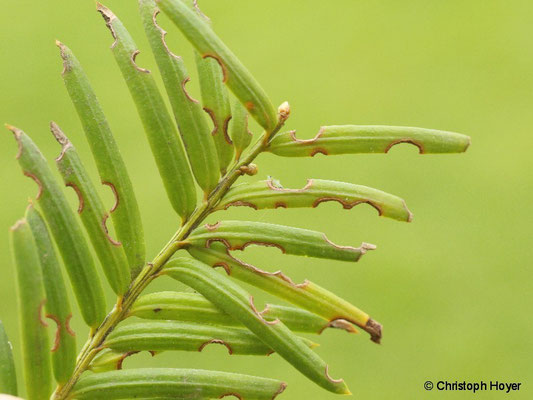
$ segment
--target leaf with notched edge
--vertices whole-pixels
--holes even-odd
[[[72,315],[70,304],[58,259],[47,227],[40,213],[30,204],[26,212],[26,219],[31,229],[39,256],[46,298],[45,308],[46,312],[46,317],[54,322],[56,326],[55,336],[51,354],[54,376],[58,384],[66,383],[74,369],[76,360],[76,342],[75,335],[70,326]]]
[[[168,291],[147,294],[138,298],[127,315],[145,319],[156,320],[170,320],[227,326],[242,326],[239,320],[224,312],[215,306],[201,295],[196,293],[190,293]],[[273,319],[279,319],[290,329],[297,332],[320,333],[329,326],[329,321],[312,313],[297,308],[277,305],[266,304],[263,316]]]
[[[11,241],[16,270],[18,292],[19,314],[22,344],[22,352],[24,363],[24,377],[26,388],[27,400],[41,400],[46,399],[50,396],[52,388],[49,342],[46,323],[42,319],[42,309],[46,300],[43,287],[43,281],[38,252],[29,226],[26,220],[19,220],[11,229]]]
[[[231,122],[230,135],[234,145],[236,154],[235,153],[235,157],[238,161],[243,151],[249,146],[251,142],[253,137],[252,133],[248,130],[248,115],[247,111],[242,104],[238,102],[234,102],[233,107],[233,118]]]
[[[279,156],[294,157],[300,157],[313,156],[319,153],[326,155],[368,153],[388,153],[393,146],[402,143],[409,143],[419,148],[420,154],[439,153],[458,153],[465,152],[470,144],[470,137],[458,133],[413,127],[377,126],[337,125],[339,126],[323,126],[313,139],[304,140],[296,138],[295,131],[280,134],[275,137],[267,150]]]
[[[208,115],[211,120],[213,125],[213,129],[211,133],[217,150],[221,173],[225,174],[229,165],[233,159],[234,151],[234,147],[229,134],[229,126],[232,116],[228,90],[223,81],[223,75],[217,60],[210,58],[202,58],[195,50],[195,58],[200,84],[203,109]]]
[[[39,191],[36,197],[37,202],[41,207],[46,221],[53,235],[61,254],[80,309],[84,320],[91,328],[96,328],[104,318],[106,314],[105,299],[103,291],[87,242],[59,184],[53,175],[43,156],[33,141],[23,132],[17,128],[8,126],[15,136],[19,146],[17,159],[25,175],[33,179],[39,187]]]
[[[354,334],[358,331],[352,325],[353,323],[370,334],[372,341],[379,343],[382,335],[382,327],[365,312],[327,290],[307,280],[298,284],[280,271],[274,272],[265,271],[232,257],[225,246],[221,243],[212,243],[209,248],[192,247],[187,250],[195,258],[212,267],[222,267],[229,276],[256,287],[306,310],[327,319],[330,327],[342,329]]]
[[[373,188],[341,182],[316,179],[309,179],[303,189],[287,189],[279,186],[273,179],[261,182],[241,184],[231,188],[217,206],[215,210],[224,210],[234,206],[246,206],[256,209],[292,208],[305,207],[316,207],[323,202],[338,202],[346,209],[350,209],[359,204],[368,204],[375,208],[381,216],[408,222],[412,221],[412,215],[405,203],[401,198]]]
[[[102,202],[86,171],[76,150],[70,141],[56,124],[51,122],[51,131],[62,147],[60,155],[56,160],[58,169],[64,180],[66,186],[70,187],[76,192],[79,202],[78,213],[85,227],[109,283],[114,292],[119,296],[123,295],[127,290],[131,279],[129,265],[121,243],[111,238],[106,225],[109,215],[105,210]]]
[[[253,301],[253,297],[243,289],[225,276],[218,273],[212,268],[201,262],[188,257],[177,257],[169,262],[161,272],[181,282],[197,291],[216,306],[237,319],[265,343],[312,381],[329,391],[340,394],[346,394],[350,393],[343,380],[334,380],[329,375],[329,369],[326,363],[316,354],[311,350],[279,320],[266,320],[256,308]]]
[[[122,244],[134,276],[144,266],[145,258],[145,249],[143,228],[139,210],[132,184],[125,165],[106,118],[87,77],[80,64],[70,49],[57,40],[63,62],[63,69],[62,76],[72,102],[76,109],[92,152],[102,183],[110,187],[115,197],[115,205],[111,213],[111,217],[119,240]]]
[[[146,321],[137,323],[120,326],[111,333],[104,343],[104,347],[109,348],[115,351],[126,352],[151,351],[156,352],[177,350],[182,351],[202,351],[208,344],[219,344],[225,346],[230,354],[241,355],[267,355],[274,353],[272,349],[257,338],[254,334],[247,330],[231,327],[225,327],[202,324],[198,322],[190,323],[171,321]],[[315,343],[303,338],[299,338],[310,348],[316,347]]]
[[[345,261],[356,261],[369,250],[375,250],[375,246],[364,242],[360,247],[340,246],[333,243],[322,233],[310,230],[266,223],[246,221],[223,221],[212,225],[207,224],[193,231],[184,244],[197,247],[209,247],[212,242],[223,242],[229,250],[243,250],[250,245],[259,245],[279,248],[283,253],[297,255],[340,260]]]
[[[207,22],[182,0],[156,0],[158,5],[168,16],[204,58],[212,58],[216,60],[222,69],[224,81],[259,124],[268,131],[272,131],[277,124],[278,117],[272,104],[265,92],[249,72],[231,51],[214,32]]]
[[[167,94],[171,104],[181,137],[183,141],[193,173],[199,185],[207,195],[217,186],[220,177],[219,164],[216,147],[213,140],[202,109],[198,101],[192,98],[188,93],[185,86],[190,79],[182,58],[177,56],[170,51],[165,41],[166,32],[159,26],[156,19],[159,12],[154,0],[140,0],[139,5],[145,32],[163,79]]]
[[[135,59],[139,52],[129,33],[121,22],[109,9],[98,3],[97,8],[102,15],[115,40],[111,48],[132,97],[136,105],[138,113],[141,119],[161,177],[171,204],[175,211],[185,220],[194,210],[196,206],[196,191],[193,177],[187,159],[183,145],[178,136],[177,131],[150,71],[137,66]]]
[[[285,389],[286,384],[275,380],[225,372],[188,369],[154,368],[142,368],[120,371],[113,371],[89,375],[82,377],[73,390],[71,397],[80,400],[109,400],[131,398],[153,398],[195,399],[218,398],[233,396],[248,400],[272,400]]]
[[[17,386],[16,371],[13,356],[13,350],[12,345],[8,338],[3,325],[0,320],[0,393],[10,394],[16,396],[18,391]]]

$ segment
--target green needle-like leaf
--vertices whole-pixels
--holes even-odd
[[[223,81],[223,75],[220,66],[216,60],[212,58],[203,58],[195,50],[195,58],[199,79],[202,99],[203,109],[209,116],[213,124],[213,129],[211,133],[217,150],[221,173],[225,174],[228,167],[233,159],[234,147],[229,135],[228,129],[232,115],[228,91]]]
[[[272,400],[285,389],[286,384],[275,380],[225,372],[187,369],[154,368],[154,369],[143,368],[121,371],[114,371],[84,376],[80,380],[72,393],[71,398],[81,400],[105,400],[139,398],[209,399],[233,396],[247,400]]]
[[[175,211],[183,218],[188,217],[196,207],[196,192],[193,177],[188,164],[184,148],[179,138],[174,124],[167,110],[162,97],[150,72],[140,67],[135,63],[135,59],[139,52],[129,33],[119,19],[108,9],[98,3],[97,8],[104,18],[115,40],[111,48],[120,69],[127,84],[140,116],[169,199]]]
[[[69,378],[74,369],[76,358],[76,343],[75,334],[69,325],[72,317],[71,309],[59,262],[47,227],[41,215],[31,204],[26,211],[26,219],[31,229],[39,256],[47,302],[45,303],[46,317],[54,322],[56,326],[54,342],[51,353],[54,376],[58,384],[64,384]]]
[[[223,267],[229,276],[259,288],[264,291],[322,317],[329,321],[329,326],[355,333],[356,331],[352,324],[359,326],[370,334],[373,341],[379,343],[382,335],[382,328],[379,323],[370,318],[368,314],[348,302],[325,289],[307,280],[301,283],[296,283],[281,271],[273,272],[264,271],[252,265],[243,262],[231,256],[223,244],[219,243],[212,243],[210,248],[202,248],[192,247],[188,249],[190,254],[200,261],[212,267]]]
[[[0,393],[3,393],[16,396],[18,392],[15,366],[13,356],[13,349],[1,321],[0,322]]]
[[[25,175],[31,178],[37,183],[39,190],[36,199],[42,209],[44,216],[62,256],[67,271],[83,317],[86,323],[92,328],[96,328],[104,318],[106,314],[105,298],[99,278],[89,248],[74,214],[71,209],[59,184],[55,179],[43,156],[33,141],[23,132],[16,127],[7,126],[14,134],[19,146],[17,157],[19,163]]]
[[[404,201],[400,198],[382,191],[364,186],[327,180],[309,179],[304,187],[300,189],[285,189],[276,180],[270,179],[268,180],[254,183],[237,185],[231,189],[217,206],[215,210],[224,210],[234,206],[246,206],[256,209],[315,207],[324,202],[338,202],[346,209],[350,209],[357,205],[366,203],[375,208],[381,216],[408,222],[412,221],[412,214],[407,207]]]
[[[196,181],[206,194],[210,193],[216,186],[220,178],[219,163],[216,149],[202,108],[198,101],[191,97],[186,89],[186,84],[190,79],[183,60],[170,51],[165,41],[166,32],[158,25],[156,19],[159,12],[153,0],[139,0],[141,15],[145,31],[161,74],[178,126]]]
[[[274,353],[272,349],[257,338],[254,334],[247,330],[229,327],[224,327],[172,321],[148,321],[121,326],[114,330],[103,345],[115,351],[129,352],[134,351],[167,351],[171,350],[192,351],[202,351],[208,344],[219,344],[225,346],[230,354],[243,355],[267,355]],[[317,346],[306,339],[300,338],[310,348]]]
[[[345,261],[358,261],[360,257],[368,251],[377,248],[372,244],[362,243],[360,247],[340,246],[333,243],[322,233],[304,229],[259,222],[243,221],[224,221],[211,225],[207,224],[195,230],[185,243],[197,247],[209,247],[212,242],[223,242],[229,250],[243,250],[250,245],[259,245],[279,248],[283,253],[297,255],[340,260]]]
[[[132,184],[125,165],[106,118],[87,77],[79,62],[70,49],[60,42],[56,42],[60,50],[63,61],[63,71],[62,76],[68,92],[77,112],[83,127],[93,155],[102,183],[110,187],[115,197],[115,205],[112,211],[111,215],[118,239],[123,245],[134,275],[141,269],[145,261],[145,249],[143,229],[139,210]]]
[[[16,265],[19,307],[20,328],[22,343],[22,351],[24,362],[24,374],[27,400],[41,400],[46,399],[50,396],[52,387],[49,343],[48,334],[46,328],[47,324],[42,320],[42,308],[46,300],[43,287],[43,280],[38,253],[30,228],[26,220],[20,220],[11,229],[11,239],[15,264]]]
[[[465,152],[470,144],[470,137],[458,133],[427,129],[410,127],[341,125],[337,126],[323,126],[314,138],[305,140],[296,138],[295,131],[277,135],[272,141],[268,150],[276,155],[290,157],[300,157],[313,156],[319,153],[326,155],[368,153],[388,153],[393,146],[403,143],[409,143],[419,148],[420,154],[439,153],[456,153]]]
[[[234,102],[233,109],[233,118],[231,122],[230,135],[234,145],[236,154],[235,156],[238,161],[243,152],[250,144],[254,135],[249,131],[248,126],[248,115],[247,111],[242,104],[238,102]]]
[[[212,268],[196,260],[185,257],[178,257],[168,263],[163,272],[197,291],[222,310],[238,319],[244,325],[270,347],[308,378],[325,389],[335,393],[344,394],[349,394],[349,391],[343,380],[334,380],[329,376],[327,364],[316,354],[311,350],[279,320],[272,321],[266,320],[254,306],[253,298],[243,289],[225,276],[218,273]]]
[[[137,300],[129,311],[129,315],[145,319],[156,320],[171,320],[227,326],[242,326],[240,321],[219,309],[201,295],[196,293],[188,293],[168,291],[152,293],[142,296]],[[263,316],[273,319],[280,319],[290,330],[309,333],[320,333],[329,326],[329,321],[304,310],[279,305],[267,304]]]
[[[251,74],[231,51],[220,39],[205,20],[181,0],[156,0],[159,6],[182,32],[204,58],[214,58],[222,69],[224,81],[250,113],[262,127],[269,131],[273,130],[277,123],[277,115],[270,100],[264,91]]]
[[[105,210],[103,204],[90,179],[75,148],[58,126],[52,121],[51,131],[62,147],[61,154],[56,160],[59,171],[63,178],[66,186],[71,187],[77,194],[79,201],[78,212],[102,266],[103,270],[112,289],[118,296],[122,296],[128,288],[130,281],[130,268],[122,244],[111,238],[106,225],[109,215]]]

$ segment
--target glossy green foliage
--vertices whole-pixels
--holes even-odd
[[[277,124],[277,115],[271,102],[265,92],[249,72],[232,52],[220,39],[205,20],[181,0],[157,0],[157,4],[169,17],[183,33],[203,58],[212,58],[216,60],[222,70],[224,81],[259,124],[268,131],[272,131]]]
[[[216,210],[224,210],[234,206],[246,206],[256,209],[294,208],[309,207],[313,208],[325,202],[338,202],[346,209],[350,209],[359,204],[368,204],[376,209],[381,216],[408,222],[412,221],[412,214],[407,207],[404,200],[398,197],[382,191],[364,186],[334,181],[315,179],[308,179],[307,183],[302,189],[290,189],[282,187],[277,181],[270,179],[269,180],[238,185],[229,190],[227,194],[217,206]]]
[[[165,41],[166,32],[159,26],[156,19],[159,12],[153,0],[142,0],[139,2],[141,15],[145,31],[163,79],[167,94],[170,101],[179,130],[182,139],[195,177],[198,184],[207,194],[215,188],[220,178],[219,165],[217,151],[201,106],[197,100],[190,96],[186,89],[186,85],[190,78],[182,58],[171,52]]]
[[[46,298],[45,309],[47,318],[55,323],[55,334],[51,354],[52,363],[55,380],[60,384],[66,383],[74,368],[76,357],[76,343],[75,334],[70,326],[72,315],[71,308],[60,266],[49,232],[41,215],[31,204],[26,211],[26,219],[31,229],[40,261]]]
[[[17,395],[18,388],[17,387],[17,380],[15,366],[13,356],[13,350],[12,345],[8,338],[3,325],[0,320],[0,393],[12,395]]]
[[[224,327],[194,323],[190,323],[171,321],[146,321],[144,322],[120,326],[106,339],[105,346],[115,351],[129,352],[134,351],[153,351],[157,352],[173,350],[190,351],[202,351],[208,344],[219,344],[225,346],[230,354],[241,355],[269,355],[274,351],[257,338],[254,334],[247,330],[230,327]],[[306,339],[300,339],[310,347],[314,347],[314,344]]]
[[[440,153],[460,153],[466,151],[471,142],[469,137],[458,133],[411,127],[377,126],[340,125],[336,126],[323,126],[313,139],[298,139],[293,131],[278,135],[274,138],[269,147],[269,151],[279,156],[294,157],[300,157],[313,156],[319,153],[326,155],[367,153],[388,153],[393,146],[403,143],[409,143],[417,147],[421,154]]]
[[[63,192],[38,148],[28,136],[20,130],[14,127],[8,127],[14,134],[19,146],[17,157],[19,163],[25,175],[31,178],[37,183],[39,189],[36,199],[42,210],[47,223],[54,237],[56,243],[60,251],[83,317],[86,323],[91,327],[96,328],[105,317],[106,309],[104,295],[91,254],[80,227],[67,201]]]
[[[307,347],[305,343],[291,332],[280,320],[266,320],[255,307],[252,296],[239,286],[223,275],[219,274],[213,269],[205,264],[187,257],[181,257],[172,259],[164,269],[164,273],[196,290],[220,309],[236,318],[266,344],[308,378],[325,389],[335,393],[348,395],[349,391],[343,380],[334,380],[329,376],[327,364],[315,353]]]
[[[202,399],[215,399],[233,395],[246,400],[271,400],[284,390],[286,385],[282,382],[270,379],[254,377],[245,375],[214,371],[187,369],[156,368],[152,369],[143,368],[124,371],[115,371],[89,375],[80,379],[73,392],[71,398],[81,400],[108,400],[133,398]]]
[[[63,60],[63,70],[62,75],[65,85],[78,114],[93,155],[102,183],[110,187],[115,197],[115,205],[112,211],[111,215],[118,239],[122,243],[130,265],[135,275],[145,263],[145,249],[143,228],[134,190],[125,165],[106,118],[87,77],[78,60],[69,48],[60,42],[56,42]]]
[[[56,139],[62,146],[61,154],[56,160],[59,171],[63,178],[66,186],[70,187],[76,192],[79,201],[78,212],[84,225],[110,285],[114,292],[120,296],[126,292],[130,281],[130,271],[127,259],[121,243],[116,241],[109,235],[106,223],[109,215],[105,210],[102,202],[85,169],[76,149],[56,124],[51,122],[51,130]]]
[[[168,112],[150,71],[140,67],[136,64],[135,60],[139,52],[129,33],[119,19],[108,9],[98,3],[98,10],[102,15],[115,40],[111,48],[117,63],[127,84],[142,122],[164,185],[172,206],[177,213],[183,218],[188,217],[196,207],[196,191],[193,177],[187,159],[183,145],[178,136],[176,128]]]
[[[248,114],[246,109],[242,104],[238,102],[234,102],[233,107],[233,118],[231,122],[230,136],[235,148],[235,156],[238,161],[243,152],[250,144],[252,140],[253,136],[248,127]]]
[[[240,321],[219,309],[201,295],[196,293],[188,293],[167,291],[152,293],[142,296],[137,300],[130,310],[129,315],[145,319],[156,320],[172,320],[186,322],[195,322],[207,324],[227,326],[242,326]],[[262,315],[270,319],[280,319],[290,330],[309,333],[320,333],[330,324],[327,320],[301,309],[279,305],[267,304]]]
[[[374,245],[362,243],[360,247],[340,246],[333,243],[322,233],[304,229],[259,222],[243,221],[223,221],[213,225],[208,224],[195,230],[187,240],[186,244],[198,247],[208,247],[214,242],[223,242],[229,250],[243,250],[250,245],[259,245],[279,248],[285,254],[289,254],[349,261],[356,261],[369,250],[375,249]]]
[[[300,283],[295,282],[281,271],[271,272],[266,271],[241,261],[228,254],[226,247],[220,243],[214,243],[208,248],[192,247],[188,249],[190,254],[197,259],[212,267],[222,267],[226,272],[231,277],[256,287],[279,298],[294,304],[308,311],[326,319],[329,327],[343,329],[351,333],[357,332],[352,324],[359,326],[370,334],[372,340],[379,343],[381,336],[381,325],[370,318],[368,314],[348,302],[316,284],[307,280]]]
[[[31,230],[26,220],[20,220],[11,229],[11,239],[16,269],[20,323],[20,330],[22,342],[22,351],[24,363],[24,375],[27,400],[40,400],[47,399],[51,392],[52,386],[49,340],[46,328],[47,324],[42,320],[42,309],[46,300],[44,292],[42,275],[37,247],[36,247]]]

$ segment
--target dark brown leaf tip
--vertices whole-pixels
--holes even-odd
[[[228,350],[229,355],[232,355],[233,353],[231,346],[222,340],[218,339],[212,339],[203,343],[202,343],[198,350],[200,352],[202,352],[203,349],[210,344],[219,344],[225,346]]]
[[[369,319],[366,324],[364,328],[371,336],[371,340],[376,343],[379,344],[381,343],[382,335],[382,325],[376,321],[372,319]]]
[[[71,143],[67,137],[57,124],[53,121],[51,121],[50,124],[50,130],[59,144],[63,147],[62,148],[60,155],[56,158],[56,161],[61,161],[63,158],[65,154],[68,149],[73,147]]]
[[[96,6],[97,10],[102,16],[104,18],[106,25],[110,31],[114,39],[114,43],[111,45],[111,49],[115,47],[118,41],[118,38],[113,26],[112,25],[113,21],[117,19],[116,15],[108,8],[98,2],[96,2]]]

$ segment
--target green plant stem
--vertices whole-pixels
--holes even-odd
[[[207,198],[182,225],[172,238],[163,248],[150,264],[149,262],[134,280],[123,297],[119,298],[113,309],[107,316],[98,328],[92,331],[88,340],[78,356],[76,366],[70,379],[62,386],[58,386],[50,400],[61,400],[68,399],[69,394],[80,377],[87,369],[91,362],[101,349],[106,338],[127,315],[130,308],[138,297],[152,280],[156,278],[159,272],[164,265],[181,246],[181,242],[209,215],[229,189],[243,173],[241,169],[251,163],[259,154],[265,150],[272,137],[281,129],[286,120],[281,120],[273,130],[264,134],[250,150],[246,157],[234,163],[225,176]]]

